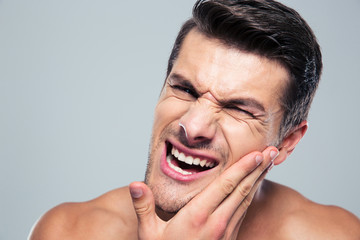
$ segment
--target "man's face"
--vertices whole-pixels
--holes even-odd
[[[277,141],[278,132],[282,114],[280,103],[280,97],[285,87],[288,76],[287,71],[277,62],[232,48],[224,45],[217,40],[208,38],[193,29],[186,37],[178,56],[167,79],[156,107],[148,167],[146,175],[146,182],[152,190],[158,207],[169,212],[176,212],[225,170],[249,152],[263,149]]]

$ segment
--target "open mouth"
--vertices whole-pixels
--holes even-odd
[[[185,153],[181,151],[168,142],[167,145],[167,153],[166,160],[170,168],[183,175],[190,175],[209,170],[217,166],[218,164],[216,161],[209,159],[202,158],[201,156],[193,156]]]

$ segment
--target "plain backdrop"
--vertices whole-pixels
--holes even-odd
[[[114,188],[126,185],[135,180],[143,180],[145,170],[154,109],[165,75],[167,59],[177,32],[182,24],[191,14],[193,0],[160,0],[156,1],[74,0],[0,0],[0,214],[0,240],[25,239],[32,225],[45,211],[62,202],[88,200]],[[321,83],[310,114],[308,132],[290,158],[280,166],[274,168],[269,175],[270,179],[292,187],[312,200],[325,204],[335,204],[347,209],[360,216],[359,170],[360,166],[359,147],[359,105],[360,99],[359,58],[360,0],[333,1],[320,0],[282,1],[298,10],[312,27],[318,38],[323,51],[324,69]]]

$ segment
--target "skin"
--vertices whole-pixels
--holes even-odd
[[[208,46],[203,47],[203,42],[207,39],[193,30],[184,41],[183,48],[169,75],[155,110],[155,118],[153,128],[152,145],[150,157],[150,169],[147,174],[147,182],[154,194],[158,204],[168,211],[176,211],[203,189],[226,169],[246,154],[253,151],[263,150],[277,140],[277,134],[282,115],[278,98],[280,97],[279,90],[289,74],[279,65],[254,55],[241,53],[237,50],[222,46],[219,41],[209,41]],[[190,146],[186,149],[195,148],[200,155],[206,155],[218,160],[219,164],[212,172],[195,181],[185,185],[173,180],[158,170],[161,156],[165,147],[166,140],[178,146]],[[237,100],[250,101],[249,98],[263,106],[263,110],[248,103],[244,104],[234,104],[229,102]],[[181,141],[184,132],[179,123],[186,128],[188,137]],[[206,149],[196,147],[200,144],[206,144]],[[185,91],[192,88],[192,95]],[[245,110],[252,113],[255,117],[250,116]],[[208,51],[215,47],[217,51]],[[192,87],[186,87],[189,83]],[[162,187],[172,185],[168,188]]]
[[[149,165],[146,176],[146,183],[135,182],[126,187],[114,190],[88,202],[62,204],[49,211],[37,222],[29,239],[248,239],[347,239],[355,240],[360,238],[360,221],[352,214],[340,208],[313,203],[291,189],[264,179],[270,168],[283,162],[294,149],[307,130],[307,125],[305,121],[292,129],[276,148],[271,144],[278,142],[277,138],[282,114],[279,99],[288,79],[288,73],[281,65],[274,61],[225,46],[217,40],[208,38],[193,29],[185,39],[179,55],[163,89],[156,108],[152,136]],[[217,166],[189,181],[180,180],[163,170],[161,163],[168,142],[192,154],[205,157],[217,161]]]

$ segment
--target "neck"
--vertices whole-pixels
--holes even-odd
[[[167,212],[163,210],[157,206],[155,207],[157,208],[155,208],[157,216],[164,221],[168,221],[169,220],[176,215],[177,212],[173,213],[171,212]]]

